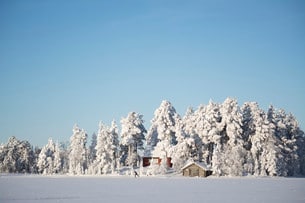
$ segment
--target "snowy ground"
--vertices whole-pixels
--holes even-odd
[[[136,179],[130,176],[104,177],[90,177],[86,176],[80,177],[58,176],[20,176],[2,175],[0,178],[0,202],[20,202],[24,203],[29,202],[110,202],[146,202],[214,202],[274,202],[278,203],[283,202],[305,202],[305,178],[216,178],[212,177],[206,178],[163,177],[142,177]]]

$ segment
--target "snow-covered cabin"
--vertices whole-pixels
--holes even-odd
[[[160,165],[162,160],[160,157],[143,157],[142,162],[143,167],[146,167],[152,165]],[[170,168],[172,167],[171,158],[169,157],[165,158],[167,159],[166,162],[167,167],[171,167]]]
[[[212,174],[210,167],[208,167],[205,163],[201,162],[191,162],[187,164],[181,169],[183,173],[183,176],[196,177],[196,176],[201,177],[206,177]]]

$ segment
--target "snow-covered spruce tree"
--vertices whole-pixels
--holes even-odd
[[[255,134],[255,120],[254,116],[259,114],[260,113],[256,111],[260,111],[258,104],[255,102],[246,102],[242,105],[241,109],[243,117],[242,120],[242,126],[243,132],[242,136],[244,144],[244,148],[249,151],[251,148],[251,144],[250,137]]]
[[[87,136],[86,132],[82,129],[81,129],[76,125],[74,125],[73,130],[73,134],[70,139],[70,144],[69,163],[69,173],[71,174],[78,175],[85,174],[87,167],[87,151],[86,146],[87,140]]]
[[[195,112],[193,108],[192,107],[188,107],[190,108],[187,108],[186,112],[182,119],[182,125],[183,131],[188,135],[192,135],[196,133],[194,131],[195,127],[195,115],[194,117]]]
[[[273,106],[270,106],[268,110],[268,121],[272,123],[275,127],[275,134],[280,143],[279,147],[281,152],[280,157],[282,158],[280,163],[278,163],[279,167],[278,175],[291,176],[300,174],[301,168],[299,160],[299,152],[298,147],[299,149],[298,142],[302,134],[298,126],[298,124],[295,118],[292,114],[286,114],[284,110],[276,111]]]
[[[258,104],[255,102],[245,102],[241,108],[243,116],[242,123],[243,134],[242,135],[244,146],[244,147],[247,151],[246,157],[245,158],[246,162],[244,165],[244,173],[247,174],[252,175],[254,172],[254,160],[251,151],[252,146],[251,137],[255,134],[256,130],[256,120],[254,119],[259,119],[261,111],[259,108]]]
[[[60,152],[59,143],[57,143],[59,142],[55,143],[55,148],[54,157],[53,164],[54,168],[53,169],[55,173],[59,173],[62,172],[62,162]]]
[[[162,101],[160,107],[155,111],[154,116],[152,120],[152,124],[146,138],[147,143],[147,147],[146,151],[149,155],[152,151],[152,155],[161,158],[162,162],[166,163],[166,159],[169,155],[171,148],[172,147],[177,144],[176,135],[176,124],[177,120],[181,120],[180,116],[177,114],[175,109],[169,101]]]
[[[105,174],[112,173],[115,171],[116,167],[118,143],[118,139],[117,128],[114,122],[113,121],[112,125],[110,129],[107,125],[106,127],[102,122],[100,122],[99,127],[97,138],[97,143],[95,148],[96,152],[96,158],[92,165],[91,166],[90,172],[94,174]]]
[[[58,144],[55,144],[51,138],[48,141],[47,145],[44,146],[39,154],[37,164],[38,172],[44,174],[52,174],[59,173],[61,169],[61,159]]]
[[[243,167],[245,162],[246,150],[244,150],[243,145],[244,145],[242,137],[242,114],[240,109],[235,99],[227,98],[221,106],[220,110],[222,117],[222,123],[224,127],[224,135],[221,136],[226,137],[227,142],[226,140],[223,156],[225,156],[223,166],[224,166],[223,171],[226,175],[240,176],[244,174]]]
[[[118,165],[119,159],[119,134],[118,127],[116,123],[117,122],[113,120],[110,127],[109,131],[111,138],[112,146],[111,150],[112,154],[110,156],[112,160],[111,169],[112,173],[117,169],[119,164]]]
[[[1,172],[12,173],[31,173],[35,172],[35,155],[32,147],[28,141],[21,141],[19,140],[15,137],[10,137],[7,144],[2,146],[1,145],[0,158],[0,170]]]
[[[274,176],[272,175],[279,175],[279,165],[281,158],[280,150],[278,146],[279,144],[278,140],[275,135],[275,128],[274,124],[268,121],[268,117],[266,113],[258,107],[257,103],[256,105],[251,106],[252,117],[253,121],[253,133],[251,133],[249,137],[251,144],[251,149],[250,149],[254,165],[253,168],[253,175],[261,175],[263,176],[268,175]]]
[[[130,112],[126,118],[122,118],[121,121],[121,143],[120,141],[121,149],[121,156],[120,161],[122,165],[127,166],[131,166],[133,167],[138,165],[139,159],[139,151],[143,151],[145,149],[143,148],[145,137],[145,133],[147,132],[143,124],[145,122],[142,118],[143,116],[135,112]]]
[[[61,160],[61,173],[65,174],[69,173],[69,142],[67,141],[65,142],[61,142],[58,144],[60,160]]]
[[[195,160],[191,157],[194,157],[194,153],[195,155],[197,148],[196,150],[195,140],[187,135],[184,131],[182,127],[182,121],[178,122],[177,121],[176,127],[176,131],[175,129],[177,140],[177,144],[171,148],[170,154],[172,165],[173,163],[173,168],[178,172],[180,172],[181,168],[185,165],[187,161],[191,160]]]
[[[53,145],[53,143],[51,139],[49,139],[48,144],[42,148],[38,157],[37,166],[39,174],[40,173],[48,174],[53,173],[48,171],[52,171],[52,169],[48,169],[53,167],[53,164],[51,163],[48,163],[49,160],[47,158],[53,154],[53,150],[48,149],[50,148],[49,145]],[[51,160],[50,162],[53,160],[51,158]]]
[[[207,164],[211,164],[214,151],[217,145],[220,151],[224,148],[222,147],[223,143],[223,139],[222,134],[223,127],[221,121],[221,117],[220,112],[219,105],[211,101],[210,101],[208,105],[206,106],[200,105],[194,114],[195,116],[195,132],[199,137],[201,140],[202,146],[202,150],[201,155],[202,153],[202,159],[199,161],[203,161]]]
[[[304,176],[305,174],[305,135],[303,131],[301,130],[299,130],[299,135],[297,139],[298,153],[300,169],[300,174]]]
[[[201,161],[202,159],[202,141],[198,134],[197,132],[196,134],[196,114],[192,107],[188,108],[185,114],[182,119],[182,129],[181,129],[178,127],[176,127],[177,130],[183,132],[188,137],[192,138],[194,142],[195,146],[195,147],[192,151],[191,157],[190,158],[194,160],[192,161]],[[179,138],[177,138],[178,144],[179,142]],[[177,137],[179,136],[178,134]]]
[[[91,143],[89,147],[88,156],[88,166],[89,166],[95,161],[96,157],[96,148],[95,150],[97,143],[97,137],[95,133],[93,133],[91,139]]]

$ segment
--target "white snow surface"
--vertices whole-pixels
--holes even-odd
[[[29,202],[115,202],[159,202],[185,202],[245,202],[249,203],[254,202],[266,202],[270,203],[274,202],[278,203],[285,202],[305,202],[305,178],[256,178],[252,177],[232,178],[218,178],[214,177],[202,178],[172,177],[145,177],[135,178],[131,176],[56,176],[22,175],[1,175],[0,180],[0,203],[13,202],[15,203],[20,202],[24,203]]]

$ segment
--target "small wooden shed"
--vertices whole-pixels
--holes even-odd
[[[187,164],[182,168],[183,176],[196,177],[196,176],[201,177],[206,177],[212,174],[212,172],[209,167],[205,166],[207,165],[201,162],[191,162]]]

